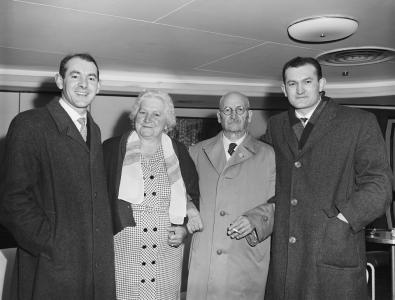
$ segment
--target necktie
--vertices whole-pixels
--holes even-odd
[[[235,149],[237,146],[237,144],[235,143],[231,143],[229,144],[228,153],[231,155],[234,153]]]
[[[82,117],[77,120],[81,125],[80,130],[81,135],[86,143],[87,137],[87,133],[86,118]]]
[[[306,122],[307,122],[308,118],[299,118],[301,121],[303,126],[305,126]]]

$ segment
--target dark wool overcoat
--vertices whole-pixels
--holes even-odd
[[[295,112],[285,112],[271,118],[268,125],[266,139],[275,149],[277,170],[274,226],[272,238],[271,257],[265,300],[291,299],[296,300],[334,300],[349,299],[362,300],[367,299],[365,244],[364,227],[384,213],[392,197],[392,179],[383,138],[374,115],[365,111],[340,106],[329,100],[314,126],[303,148],[298,150],[298,141],[290,124],[289,113]],[[348,220],[349,224],[337,218],[339,211]]]
[[[6,156],[1,168],[3,173],[0,205],[1,221],[15,237],[18,247],[13,283],[13,299],[26,300],[62,300],[115,299],[114,266],[112,224],[104,170],[100,131],[88,113],[89,147],[83,140],[77,128],[58,101],[53,101],[45,107],[20,113],[11,123],[6,140]]]

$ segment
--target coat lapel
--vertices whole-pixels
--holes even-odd
[[[227,162],[226,167],[227,168],[241,163],[253,156],[257,151],[257,146],[250,134],[247,134],[247,135],[243,141],[236,150],[235,152]]]
[[[326,105],[326,106],[321,113],[308,138],[305,145],[300,151],[299,155],[303,155],[307,151],[323,138],[328,132],[330,128],[335,125],[333,121],[336,115],[338,108],[337,104],[330,100]]]
[[[85,151],[89,152],[89,148],[83,139],[80,133],[67,113],[61,106],[58,101],[59,100],[55,100],[50,102],[47,106],[47,108],[53,119],[60,133],[68,136],[75,141],[81,145],[85,150]],[[92,134],[92,126],[90,126],[90,134]],[[91,136],[91,140],[94,140],[94,137]]]
[[[226,159],[223,146],[222,135],[222,130],[220,133],[207,144],[203,146],[203,149],[208,159],[213,166],[216,170],[218,174],[221,174],[226,164]]]
[[[289,118],[289,113],[291,113],[292,112],[288,112],[283,119],[281,129],[282,127],[282,132],[284,139],[286,142],[288,149],[291,153],[291,158],[295,157],[297,156],[299,152],[298,145],[298,141],[296,136],[291,126],[291,124]]]

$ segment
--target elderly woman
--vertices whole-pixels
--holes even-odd
[[[168,94],[158,91],[147,91],[140,95],[132,108],[130,117],[134,124],[135,129],[126,133],[122,136],[105,141],[103,145],[109,192],[112,203],[113,213],[116,280],[117,299],[179,299],[180,290],[183,250],[183,241],[186,235],[183,218],[188,214],[189,220],[187,225],[190,232],[203,229],[198,211],[192,202],[197,203],[199,197],[197,172],[185,146],[169,137],[166,133],[174,127],[176,122],[173,102]]]

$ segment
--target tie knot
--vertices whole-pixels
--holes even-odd
[[[85,126],[86,124],[86,118],[84,117],[79,118],[77,121],[82,125],[80,126]]]
[[[235,143],[231,143],[229,144],[228,153],[231,155],[234,153],[235,149],[237,146],[237,144]]]
[[[303,125],[305,125],[306,121],[307,123],[308,118],[303,117],[301,118],[300,119]]]

